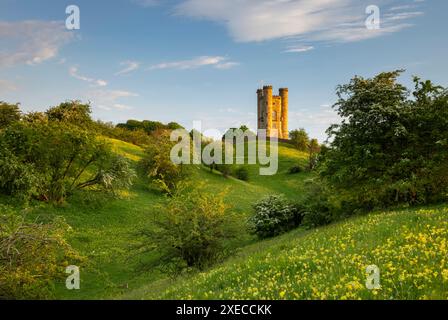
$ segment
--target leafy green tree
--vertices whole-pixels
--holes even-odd
[[[0,190],[4,193],[15,195],[21,193],[36,197],[42,200],[60,203],[76,189],[93,188],[115,192],[117,188],[128,188],[134,172],[129,166],[125,166],[122,159],[118,159],[105,141],[98,139],[95,133],[83,129],[75,125],[58,121],[49,122],[19,122],[9,126],[5,131],[0,134],[0,147],[4,150],[0,155],[0,170],[1,178]]]
[[[49,121],[57,121],[69,123],[75,125],[86,128],[92,125],[91,112],[91,108],[89,104],[84,104],[79,101],[68,101],[61,104],[55,107],[50,108],[46,113]]]
[[[167,124],[166,127],[170,130],[184,129],[185,128],[181,125],[175,122],[171,122]]]
[[[238,228],[236,217],[229,209],[224,200],[224,193],[216,194],[209,193],[201,188],[195,188],[187,192],[180,192],[170,199],[160,207],[160,218],[156,221],[157,227],[143,230],[141,234],[143,241],[138,247],[139,252],[152,252],[161,256],[158,262],[164,269],[178,274],[181,269],[194,267],[202,269],[214,263],[219,259],[223,258],[226,253],[229,240],[235,238]]]
[[[434,85],[429,81],[422,82],[419,78],[414,79],[415,87],[411,97],[408,89],[396,81],[402,71],[382,73],[371,79],[356,77],[347,84],[339,86],[337,90],[338,101],[334,106],[343,120],[341,124],[331,126],[328,131],[332,141],[325,153],[321,173],[325,180],[346,195],[346,201],[356,203],[358,207],[366,209],[402,202],[414,204],[445,199],[448,185],[448,130],[448,94],[446,89]]]
[[[174,195],[182,182],[189,174],[188,165],[177,165],[172,162],[170,156],[171,150],[176,143],[171,141],[168,133],[164,133],[164,134],[153,136],[150,146],[145,150],[145,154],[139,165],[140,171],[144,177],[149,178],[150,182],[163,192],[169,195]]]
[[[0,102],[0,129],[6,128],[6,127],[12,123],[20,120],[21,118],[21,113],[18,104],[9,104],[5,102],[1,101]]]
[[[294,144],[298,150],[302,151],[306,151],[308,150],[308,146],[310,142],[310,139],[308,133],[304,130],[306,129],[297,129],[290,132],[290,139]]]
[[[54,288],[51,284],[57,281],[63,281],[66,277],[65,266],[82,263],[84,259],[66,242],[65,238],[70,228],[61,218],[55,218],[52,222],[40,223],[36,221],[30,223],[26,217],[26,212],[17,212],[10,207],[0,205],[0,299],[18,300],[23,299],[47,299],[54,298]]]
[[[311,139],[307,146],[308,151],[309,155],[309,170],[313,170],[315,168],[317,164],[318,154],[320,151],[320,146],[317,139]]]

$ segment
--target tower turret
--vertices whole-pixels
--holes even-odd
[[[266,134],[269,138],[271,136],[272,120],[272,115],[273,109],[272,111],[273,97],[272,99],[273,93],[273,87],[271,86],[264,86],[263,89],[263,93],[266,105]]]
[[[281,128],[282,133],[281,135],[283,139],[288,139],[289,137],[288,124],[288,118],[289,96],[289,92],[288,88],[280,88],[279,92],[281,99],[282,120],[281,118],[282,125]]]

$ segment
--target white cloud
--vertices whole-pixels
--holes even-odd
[[[416,7],[416,5],[398,5],[400,6],[396,6],[389,8],[389,11],[396,11],[407,10],[412,9]]]
[[[120,110],[120,111],[133,109],[132,107],[126,104],[119,102],[119,100],[134,97],[138,97],[139,95],[135,93],[123,90],[109,90],[99,89],[87,93],[86,100],[89,100],[92,104],[98,108],[109,111],[112,110]]]
[[[79,74],[77,67],[71,67],[69,70],[69,74],[73,77],[79,80],[87,82],[93,84],[91,85],[102,87],[107,86],[108,83],[106,81],[99,79],[95,79],[81,75],[82,74]]]
[[[228,62],[228,58],[220,56],[201,56],[189,60],[185,60],[166,62],[161,63],[150,66],[148,70],[174,69],[185,70],[190,69],[194,69],[207,66],[212,66],[219,69],[229,69],[239,64],[235,62],[229,61]]]
[[[73,34],[67,31],[63,22],[51,21],[28,21],[10,22],[0,21],[0,67],[9,67],[22,64],[35,65],[56,57],[61,47],[73,39]]]
[[[412,25],[400,23],[402,19],[385,17],[380,30],[368,30],[364,24],[368,16],[365,13],[366,7],[371,4],[368,0],[346,0],[232,0],[220,1],[198,0],[185,0],[175,8],[176,14],[199,19],[205,19],[218,22],[225,26],[234,40],[238,42],[253,42],[295,37],[298,44],[312,41],[335,42],[347,42],[364,40],[399,31]],[[384,7],[390,0],[383,0]],[[406,19],[416,17],[408,15]],[[399,9],[395,8],[395,12],[399,13]]]
[[[385,16],[385,17],[388,21],[401,20],[410,19],[419,16],[423,15],[424,13],[419,11],[415,11],[413,12],[409,12],[391,13],[383,15]]]
[[[215,64],[215,68],[223,70],[230,69],[232,68],[240,65],[240,63],[236,62],[222,62],[224,63],[220,63],[216,65]]]
[[[122,75],[130,73],[139,69],[140,65],[140,63],[135,61],[125,61],[119,64],[124,67],[123,68],[123,69],[116,73],[116,75]]]
[[[284,52],[287,53],[301,53],[313,50],[314,48],[314,46],[305,46],[300,45],[296,46],[291,46],[287,48]]]

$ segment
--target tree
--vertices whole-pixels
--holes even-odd
[[[308,149],[308,145],[310,141],[309,135],[308,134],[305,130],[305,129],[297,129],[290,132],[290,139],[294,144],[298,150],[303,151],[307,151]]]
[[[168,133],[164,133],[164,134],[153,136],[150,146],[145,150],[145,154],[139,165],[140,171],[144,177],[149,178],[150,182],[159,188],[163,192],[172,196],[177,190],[181,183],[188,174],[189,172],[186,165],[177,165],[172,162],[170,156],[171,150],[174,146],[176,142],[171,142]]]
[[[11,125],[0,134],[0,173],[1,177],[0,192],[12,195],[25,195],[47,201],[62,203],[68,195],[72,194],[76,189],[93,188],[115,193],[119,189],[127,189],[130,185],[134,173],[130,166],[125,164],[126,160],[120,158],[112,152],[109,145],[103,140],[98,139],[95,133],[83,129],[75,125],[58,121],[44,122],[29,122],[23,121]]]
[[[54,288],[51,284],[58,280],[63,280],[66,276],[64,269],[70,264],[78,264],[84,260],[67,242],[65,238],[70,228],[61,218],[56,218],[47,223],[29,222],[25,212],[17,212],[11,208],[0,205],[0,300],[9,299],[19,300],[24,299],[48,299],[54,296]]]
[[[355,77],[348,84],[337,86],[338,101],[334,107],[342,118],[342,124],[331,126],[328,131],[332,141],[325,153],[321,170],[321,176],[336,189],[346,194],[349,201],[365,209],[402,202],[414,204],[446,199],[446,193],[448,189],[448,131],[448,94],[446,89],[434,85],[429,81],[422,82],[419,78],[414,79],[415,87],[411,98],[407,88],[396,82],[402,70],[382,73],[371,79]]]
[[[309,170],[313,170],[316,167],[317,163],[317,156],[320,151],[320,146],[317,139],[311,139],[311,140],[307,146],[309,154]]]
[[[0,129],[6,128],[6,127],[12,123],[20,120],[21,118],[21,113],[18,104],[9,104],[5,102],[1,101],[0,102]]]
[[[92,124],[91,113],[91,108],[89,104],[84,104],[79,101],[75,100],[65,102],[55,107],[50,108],[46,113],[49,121],[57,121],[64,122],[79,126],[85,128]]]
[[[170,130],[184,129],[185,128],[181,125],[175,122],[171,122],[167,124],[166,127]]]
[[[192,267],[202,269],[214,263],[225,255],[229,240],[236,236],[238,227],[236,217],[229,209],[224,200],[224,193],[212,194],[201,188],[195,188],[187,192],[178,193],[160,207],[160,217],[156,223],[157,228],[144,229],[140,234],[143,241],[138,247],[139,253],[150,252],[160,255],[157,263],[167,269],[173,271],[178,274],[181,269]]]

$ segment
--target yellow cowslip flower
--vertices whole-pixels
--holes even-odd
[[[441,274],[442,274],[442,277],[444,281],[448,282],[448,269],[444,269]]]

